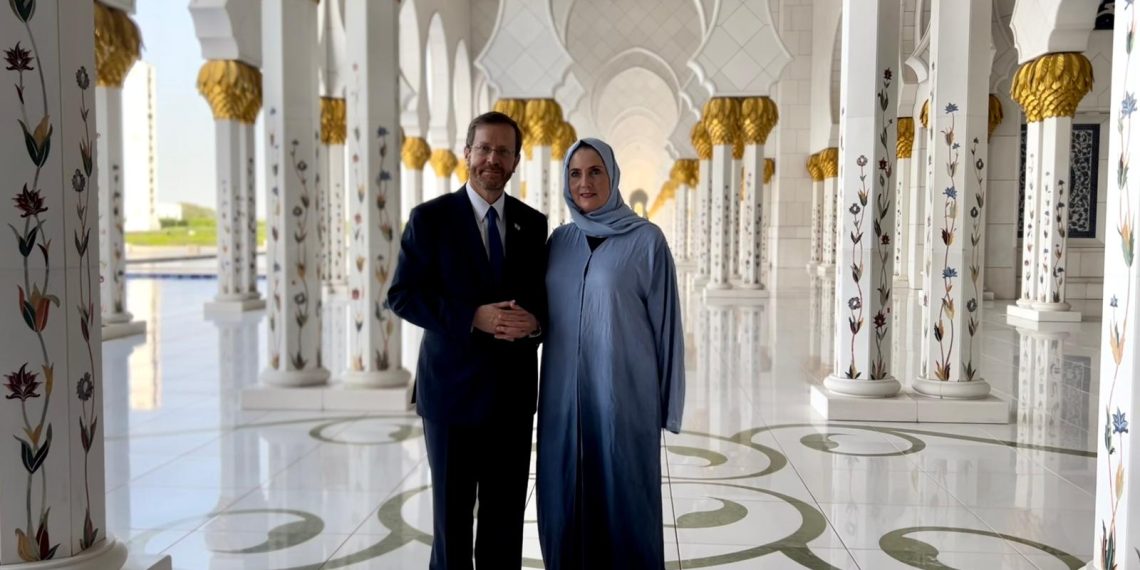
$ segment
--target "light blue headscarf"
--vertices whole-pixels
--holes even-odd
[[[649,221],[640,217],[624,202],[619,188],[620,170],[616,162],[612,148],[607,143],[595,138],[585,138],[576,142],[566,153],[563,175],[564,199],[568,206],[573,221],[585,234],[595,237],[608,237],[627,233]],[[581,211],[572,198],[569,181],[570,160],[576,151],[583,146],[591,148],[599,153],[610,179],[610,196],[604,206],[588,214]]]

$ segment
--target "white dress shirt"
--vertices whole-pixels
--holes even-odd
[[[480,235],[483,242],[485,252],[490,255],[487,237],[487,213],[492,207],[496,210],[498,218],[497,227],[503,247],[504,257],[506,245],[506,222],[504,214],[505,206],[505,193],[501,194],[493,204],[489,204],[466,183],[464,187],[473,207]]]

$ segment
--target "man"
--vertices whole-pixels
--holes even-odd
[[[434,535],[430,569],[472,569],[473,512],[477,494],[479,509],[474,554],[478,569],[521,567],[522,531],[537,392],[537,348],[546,314],[545,276],[547,224],[545,216],[503,192],[519,161],[522,141],[519,126],[505,114],[491,112],[475,118],[469,126],[464,153],[470,179],[463,188],[413,208],[403,235],[398,263],[388,296],[388,305],[400,317],[424,329],[417,368],[415,395],[417,412],[422,418],[433,484]]]

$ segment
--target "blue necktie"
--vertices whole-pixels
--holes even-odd
[[[487,239],[490,264],[494,275],[496,279],[500,279],[502,275],[504,256],[504,249],[497,222],[498,216],[496,209],[492,207],[488,211],[486,216],[487,222]]]

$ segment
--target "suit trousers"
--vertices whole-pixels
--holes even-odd
[[[423,423],[432,480],[433,515],[433,540],[430,570],[472,570],[473,514],[478,496],[477,533],[474,537],[474,559],[476,567],[482,569],[521,568],[523,520],[528,488],[533,425],[533,415],[495,418],[491,423],[479,425],[452,425],[423,419]]]

